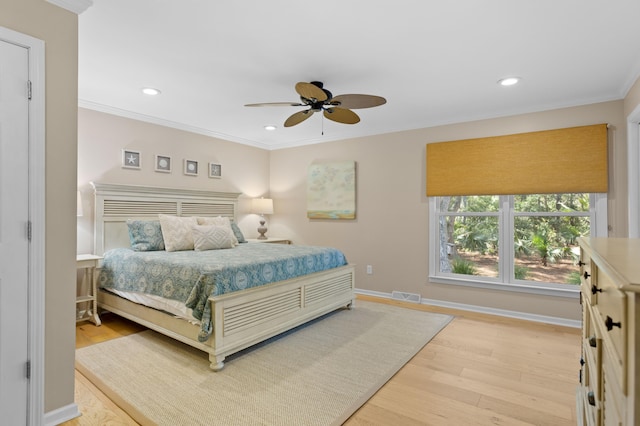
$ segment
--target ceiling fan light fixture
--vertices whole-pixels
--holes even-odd
[[[512,86],[520,82],[522,78],[518,77],[512,77],[506,77],[499,80],[498,79],[498,84],[502,85],[503,86]]]
[[[276,130],[277,127],[274,125],[266,125],[265,124],[264,129],[268,131],[272,131]]]
[[[155,96],[160,94],[162,92],[158,89],[149,87],[144,87],[142,90],[143,94],[151,96]]]
[[[360,122],[360,117],[350,109],[369,108],[379,106],[386,103],[386,99],[379,96],[360,94],[349,94],[339,95],[334,98],[331,92],[325,89],[322,82],[313,81],[309,83],[303,82],[296,83],[295,89],[300,97],[301,103],[278,102],[245,104],[246,107],[265,106],[300,106],[307,107],[308,109],[296,112],[287,118],[284,123],[285,128],[291,127],[297,125],[306,120],[314,114],[322,112],[324,117],[332,121],[344,124],[355,124]],[[265,129],[269,130],[268,126],[264,126]]]

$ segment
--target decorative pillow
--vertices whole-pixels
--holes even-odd
[[[235,246],[232,236],[225,227],[213,225],[196,225],[192,227],[192,232],[194,240],[194,247],[196,251],[212,250],[232,248]]]
[[[132,250],[137,251],[158,251],[165,250],[165,247],[160,222],[157,220],[127,220],[127,223],[131,246]]]
[[[231,220],[227,217],[223,217],[220,216],[216,217],[197,217],[198,225],[220,226],[227,229],[231,236],[234,245],[238,245],[238,240],[231,226]]]
[[[247,243],[247,242],[242,232],[238,226],[235,222],[236,221],[231,221],[231,227],[234,234],[239,244],[240,243]]]
[[[159,214],[159,218],[166,251],[173,252],[171,251],[194,250],[194,242],[192,232],[192,226],[197,225],[197,219],[194,217],[181,217]]]

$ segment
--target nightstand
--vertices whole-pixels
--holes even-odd
[[[101,321],[98,315],[97,308],[97,270],[103,257],[89,254],[77,255],[77,263],[76,265],[78,270],[83,269],[83,277],[80,283],[80,287],[77,293],[76,302],[76,322],[90,320],[97,326],[101,326]]]
[[[249,243],[267,243],[286,244],[292,244],[291,240],[283,238],[269,237],[266,239],[247,239],[248,244]]]

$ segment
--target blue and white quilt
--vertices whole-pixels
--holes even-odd
[[[201,321],[201,330],[198,339],[203,342],[209,338],[212,332],[210,305],[207,301],[210,296],[216,296],[293,278],[342,266],[347,264],[344,254],[336,248],[277,244],[248,243],[239,245],[231,249],[200,251],[179,251],[175,252],[157,251],[140,252],[125,248],[112,249],[105,253],[102,267],[99,277],[99,288],[150,294],[181,302],[193,310],[194,317]]]

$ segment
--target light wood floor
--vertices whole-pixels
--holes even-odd
[[[455,319],[426,346],[345,423],[350,426],[369,425],[388,425],[403,426],[420,425],[447,426],[458,425],[559,426],[576,424],[575,391],[577,386],[580,352],[580,331],[576,329],[375,298],[359,295],[360,299],[455,315]],[[133,420],[76,371],[75,394],[82,416],[63,425],[137,425]],[[77,348],[140,331],[144,328],[111,314],[105,314],[101,328],[85,321],[76,326]]]

